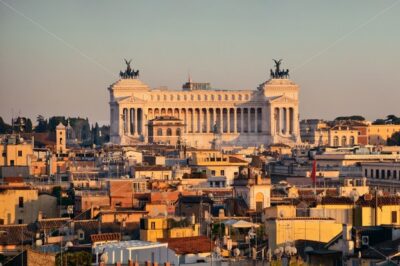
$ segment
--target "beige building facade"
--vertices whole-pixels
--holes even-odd
[[[273,78],[263,83],[255,90],[217,90],[206,87],[188,86],[182,90],[152,89],[140,80],[136,78],[123,78],[109,87],[110,97],[110,108],[111,142],[118,144],[128,144],[140,141],[149,142],[149,134],[147,126],[149,121],[159,116],[168,116],[180,119],[184,127],[181,135],[182,141],[188,145],[200,148],[210,148],[216,133],[220,134],[220,140],[222,145],[254,146],[263,144],[282,143],[292,145],[300,142],[299,125],[299,103],[298,98],[299,86],[287,78]]]

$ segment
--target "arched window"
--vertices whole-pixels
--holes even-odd
[[[184,100],[186,101],[187,100],[187,96],[185,94],[184,96]]]
[[[194,100],[194,95],[191,95],[191,100]]]
[[[177,136],[181,136],[181,131],[178,127],[178,129],[176,129],[176,134]]]
[[[159,128],[157,130],[157,136],[162,136],[163,134],[162,130],[163,129]]]
[[[200,102],[201,100],[201,95],[197,95],[199,96],[197,97]]]
[[[206,95],[204,95],[204,100],[207,101],[208,100],[208,96]]]
[[[232,100],[235,100],[235,95],[232,95],[231,99],[232,97]]]
[[[351,136],[350,139],[349,145],[352,146],[354,146],[355,142],[355,140],[354,136]]]
[[[242,100],[242,96],[241,93],[238,97],[239,100]]]
[[[172,132],[171,128],[167,128],[166,135],[168,136],[172,136]]]
[[[385,179],[386,178],[385,175],[385,170],[382,169],[381,172],[381,179]]]
[[[220,95],[218,95],[218,100],[222,100],[222,96]]]
[[[170,96],[170,100],[173,101],[174,100],[174,96],[171,94]]]
[[[62,144],[62,138],[59,139],[59,144]]]
[[[166,102],[167,99],[167,95],[163,95],[165,96],[163,97]]]
[[[342,136],[342,138],[341,143],[342,141],[341,145],[343,146],[347,146],[347,140],[346,136]]]
[[[249,96],[248,93],[245,97],[245,100],[249,100]]]
[[[160,101],[160,95],[157,95],[157,100]]]
[[[338,136],[335,136],[333,140],[333,146],[337,147],[338,145],[339,147],[339,140]]]
[[[225,100],[228,100],[228,95],[225,95]]]
[[[180,101],[180,95],[177,95],[177,100]]]
[[[211,95],[211,100],[214,101],[214,95]]]

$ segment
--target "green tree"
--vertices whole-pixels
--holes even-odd
[[[56,257],[56,265],[59,266],[89,266],[91,265],[92,257],[91,253],[83,251],[75,252],[67,252],[69,251],[62,253],[62,257],[61,258],[61,253],[58,253]]]
[[[46,121],[42,115],[38,115],[36,120],[37,122],[37,124],[34,131],[37,133],[47,132],[48,128],[48,124],[47,119]]]
[[[391,137],[387,139],[387,145],[390,146],[400,146],[400,132],[397,132],[393,133]]]
[[[9,124],[5,123],[2,117],[0,117],[0,134],[7,134],[11,133],[12,129],[11,131],[11,126]]]
[[[49,129],[51,132],[55,132],[56,128],[60,122],[65,125],[67,125],[67,122],[65,116],[54,116],[49,119]]]
[[[30,118],[27,118],[25,124],[25,132],[30,133],[31,133],[33,129],[32,122]]]
[[[353,115],[351,116],[340,116],[336,118],[335,117],[335,121],[351,120],[358,121],[365,121],[365,118],[363,116],[357,115]]]

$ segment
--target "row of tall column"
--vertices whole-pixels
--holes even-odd
[[[258,133],[263,131],[262,125],[265,120],[263,116],[262,108],[258,107],[251,107],[247,108],[243,107],[241,108],[161,108],[148,109],[148,118],[151,119],[156,117],[165,115],[177,117],[183,121],[185,125],[185,133],[213,133],[216,131],[219,133]]]
[[[143,120],[144,122],[143,115],[143,109],[141,108],[124,108],[121,116],[121,120],[123,128],[123,134],[128,135],[141,135],[143,132]]]
[[[275,107],[274,110],[274,115],[275,133],[283,135],[292,135],[294,132],[294,108],[290,107]]]
[[[142,108],[124,108],[121,115],[121,122],[123,134],[137,136],[145,133],[145,120],[149,120],[159,116],[173,116],[182,120],[185,125],[185,133],[216,133],[257,133],[264,132],[268,128],[262,124],[268,123],[265,115],[261,107],[242,107],[238,108],[148,108],[146,116]],[[295,128],[294,122],[295,116],[294,108],[290,107],[274,107],[273,120],[274,133],[282,135],[290,135],[294,134]]]

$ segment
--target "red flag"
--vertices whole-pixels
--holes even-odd
[[[315,185],[316,181],[316,160],[314,160],[313,163],[312,171],[310,176],[312,180],[312,181]]]

